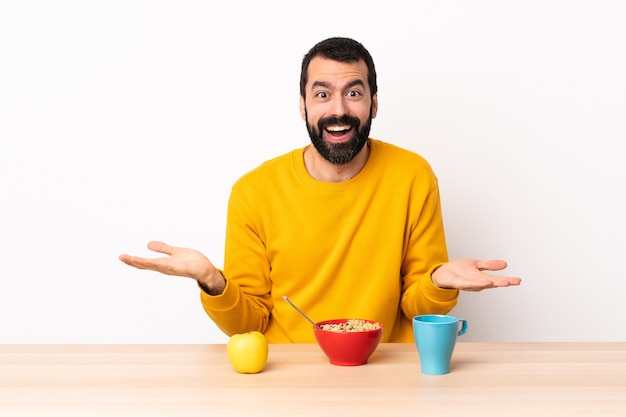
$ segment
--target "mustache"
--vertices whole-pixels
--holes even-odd
[[[358,127],[360,124],[360,120],[356,117],[348,115],[343,115],[342,117],[338,117],[334,116],[323,118],[318,121],[318,127],[321,132],[326,126],[333,125],[349,125],[353,127]]]

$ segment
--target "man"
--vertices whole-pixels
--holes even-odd
[[[412,342],[411,317],[426,313],[448,313],[456,304],[460,290],[478,291],[489,288],[521,284],[519,278],[486,274],[484,270],[496,271],[506,267],[506,262],[463,259],[448,261],[437,180],[428,163],[417,154],[369,137],[370,126],[378,110],[376,72],[370,53],[359,43],[348,38],[331,38],[316,44],[305,56],[302,64],[300,110],[313,144],[268,161],[240,178],[233,186],[228,207],[224,268],[221,272],[202,254],[192,249],[172,247],[161,242],[150,242],[147,247],[169,257],[150,259],[121,255],[120,260],[134,267],[196,279],[201,289],[201,301],[206,312],[227,335],[255,330],[263,331],[270,343],[315,342],[310,324],[281,298],[284,293],[313,319],[360,318],[380,321],[384,325],[383,342]]]

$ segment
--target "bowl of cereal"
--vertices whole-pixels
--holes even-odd
[[[376,321],[361,319],[334,319],[316,323],[319,327],[313,327],[315,337],[320,347],[328,358],[331,364],[345,366],[353,366],[366,364],[378,345],[382,336],[383,328],[382,324]]]

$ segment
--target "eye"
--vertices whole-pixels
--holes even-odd
[[[357,90],[351,90],[347,92],[347,96],[350,97],[355,97],[353,98],[359,97],[361,96],[361,92]]]
[[[316,97],[322,99],[328,98],[328,93],[324,91],[320,91],[315,94]]]

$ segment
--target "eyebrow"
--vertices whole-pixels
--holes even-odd
[[[357,79],[350,82],[346,85],[346,88],[350,88],[356,86],[360,86],[364,88],[366,87],[364,83],[361,79]],[[330,87],[330,83],[325,81],[314,81],[312,85],[312,89],[319,87],[329,88]]]

